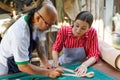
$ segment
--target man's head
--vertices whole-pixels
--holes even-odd
[[[33,25],[37,26],[41,31],[43,31],[49,29],[52,25],[53,24],[56,22],[57,18],[57,12],[54,6],[50,3],[44,3],[41,8],[40,10],[39,8],[39,10],[35,12],[34,16]]]

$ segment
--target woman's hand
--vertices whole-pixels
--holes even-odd
[[[52,65],[54,69],[55,68],[57,67],[61,64],[60,63],[59,61],[53,61]]]
[[[86,74],[87,70],[87,66],[86,66],[82,64],[83,65],[81,65],[75,69],[75,74],[78,76],[84,76]]]

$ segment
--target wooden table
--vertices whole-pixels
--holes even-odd
[[[120,70],[118,70],[113,67],[104,61],[103,60],[99,60],[93,67],[111,76],[117,78],[115,79],[120,80]]]

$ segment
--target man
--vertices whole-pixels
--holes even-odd
[[[29,62],[31,58],[31,53],[37,46],[37,44],[39,40],[38,34],[39,36],[40,32],[42,32],[50,28],[55,21],[56,21],[57,17],[57,13],[55,8],[49,0],[47,1],[49,2],[43,2],[43,4],[38,6],[29,12],[29,14],[25,15],[17,20],[7,31],[4,35],[3,39],[1,40],[0,49],[0,75],[3,75],[11,73],[15,73],[20,71],[25,72],[31,74],[38,74],[48,76],[54,78],[58,76],[60,76],[61,73],[54,69],[48,69],[44,68],[44,69],[34,65],[30,63]],[[42,54],[39,54],[40,58],[43,63],[44,66],[48,68],[51,68],[51,66],[48,62],[46,57]],[[17,63],[17,67],[16,65]]]

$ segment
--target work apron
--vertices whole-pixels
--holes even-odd
[[[7,65],[8,65],[8,74],[17,73],[21,71],[18,68],[17,64],[15,63],[13,55],[12,57],[7,58]],[[32,40],[32,44],[30,45],[30,47],[29,47],[29,60],[31,60],[32,57],[32,52],[36,48],[36,46],[37,45],[35,41]],[[35,44],[32,46],[32,44]],[[35,45],[36,44],[36,45]],[[31,48],[31,49],[30,48]]]
[[[86,54],[84,48],[85,47],[73,48],[65,48],[64,46],[63,50],[63,54],[60,56],[59,60],[61,65],[62,64],[68,63],[72,62],[85,60],[86,56]]]
[[[17,73],[21,71],[19,70],[17,65],[14,60],[14,57],[12,56],[8,58],[7,58],[8,72],[8,74]],[[34,49],[38,46],[38,41],[39,41],[38,37],[34,40],[33,41],[32,34],[32,26],[30,24],[29,28],[30,34],[30,45],[28,50],[29,52],[29,59],[30,61],[32,57],[32,53]],[[27,16],[25,16],[25,20],[27,23]]]
[[[61,65],[62,64],[78,61],[82,61],[81,62],[85,60],[86,58],[86,54],[84,48],[86,44],[86,37],[84,37],[84,42],[83,47],[73,48],[67,48],[63,47],[63,53],[60,57],[59,60]],[[66,40],[66,38],[65,38],[64,42]],[[68,34],[66,33],[67,34],[66,37],[67,37]],[[62,44],[65,45],[64,43]]]

